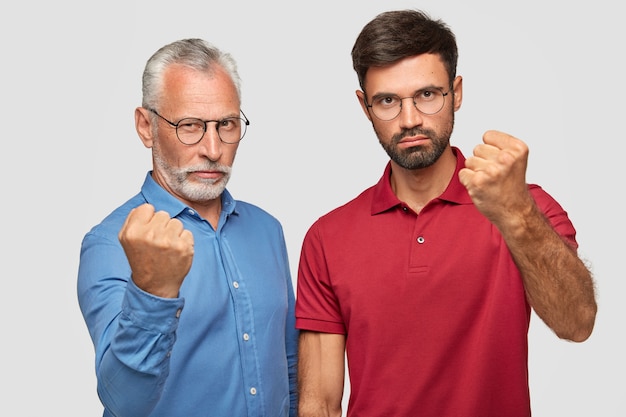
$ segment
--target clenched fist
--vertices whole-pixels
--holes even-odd
[[[483,136],[483,143],[476,146],[472,156],[466,159],[465,167],[459,171],[459,179],[466,188],[476,207],[493,223],[499,226],[515,217],[523,217],[533,205],[532,198],[529,194],[525,178],[528,158],[528,147],[524,142],[510,135],[496,131],[487,131]]]
[[[182,223],[177,219],[170,218],[169,214],[163,211],[157,212],[151,204],[144,204],[137,207],[130,212],[118,235],[119,239],[128,259],[132,272],[132,278],[135,284],[143,290],[157,296],[171,298],[177,297],[183,281],[191,266],[194,253],[194,242],[192,233],[184,228]]]

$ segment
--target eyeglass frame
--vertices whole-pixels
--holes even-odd
[[[191,117],[185,117],[181,119],[176,123],[172,122],[161,115],[153,108],[147,108],[147,110],[153,113],[160,118],[169,124],[170,126],[175,128],[176,136],[180,143],[184,144],[182,145],[192,146],[201,142],[205,135],[207,130],[207,124],[211,122],[216,122],[216,130],[221,142],[228,144],[236,144],[240,142],[243,138],[247,132],[247,128],[241,136],[238,141],[234,142],[228,142],[223,140],[219,132],[220,123],[225,120],[234,119],[239,119],[244,122],[245,126],[249,126],[250,122],[244,112],[240,108],[240,112],[243,117],[238,117],[234,116],[230,117],[226,117],[218,120],[204,120],[199,118]],[[187,119],[198,120],[204,124],[204,132],[196,142],[192,143],[186,143],[181,140],[178,134],[178,127],[182,121]]]
[[[417,90],[413,96],[401,97],[395,94],[388,95],[397,97],[400,101],[398,113],[390,119],[383,119],[377,115],[373,109],[373,103],[369,105],[367,98],[367,94],[364,89],[364,101],[366,108],[371,109],[371,113],[379,120],[384,121],[391,121],[397,118],[401,114],[402,110],[402,106],[403,100],[408,99],[412,99],[414,108],[419,112],[425,115],[434,115],[440,112],[445,106],[445,98],[453,89],[451,85],[447,92],[443,93],[443,88],[439,87],[427,87]],[[436,112],[432,113],[427,113],[419,109],[415,101],[415,97],[422,92],[431,89],[435,89],[440,91],[443,98],[443,102],[441,107]]]

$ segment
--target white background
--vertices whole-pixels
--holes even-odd
[[[264,207],[283,222],[294,275],[304,232],[316,218],[378,180],[387,160],[356,100],[357,79],[351,67],[350,50],[359,30],[380,11],[417,6],[446,21],[457,35],[460,52],[458,73],[464,77],[464,100],[451,141],[468,155],[486,129],[501,129],[526,141],[531,149],[527,181],[539,183],[565,207],[577,228],[581,255],[590,262],[597,282],[599,311],[593,336],[581,345],[558,340],[535,315],[530,328],[530,382],[534,416],[626,416],[625,308],[623,263],[625,226],[618,198],[623,198],[624,176],[620,163],[624,149],[623,114],[624,81],[623,44],[626,33],[619,3],[606,0],[579,2],[529,0],[524,2],[470,1],[319,1],[303,3],[285,1],[146,1],[104,2],[35,0],[0,6],[1,99],[2,257],[2,342],[0,346],[0,416],[100,416],[102,409],[96,395],[93,348],[76,302],[76,276],[81,238],[90,227],[139,190],[150,163],[150,153],[141,144],[134,130],[133,111],[141,102],[141,72],[148,57],[162,45],[181,38],[202,37],[231,52],[238,61],[243,82],[243,108],[252,123],[239,151],[230,188],[235,197]]]

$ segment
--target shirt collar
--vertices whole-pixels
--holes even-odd
[[[393,191],[390,184],[391,166],[390,162],[388,162],[383,174],[378,183],[374,186],[371,213],[373,215],[381,213],[402,204]],[[473,204],[466,189],[460,182],[458,177],[458,173],[465,165],[465,158],[459,148],[453,146],[452,150],[456,157],[457,162],[454,174],[445,191],[437,198],[455,204]]]
[[[191,208],[175,197],[158,184],[152,177],[152,171],[149,171],[146,176],[142,187],[141,192],[146,201],[154,206],[156,211],[162,210],[168,212],[171,217],[177,217],[184,211],[191,209]],[[235,209],[236,202],[226,188],[221,195],[222,203],[222,212],[221,216],[228,216],[231,214],[237,214]]]

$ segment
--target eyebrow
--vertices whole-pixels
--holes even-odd
[[[407,97],[415,96],[418,92],[431,89],[435,89],[439,90],[444,91],[444,87],[442,87],[431,84],[432,85],[425,86],[414,91],[411,96]],[[393,96],[397,96],[397,97],[401,96],[397,93],[387,92],[380,92],[372,96],[372,100],[382,97]]]
[[[188,119],[192,119],[199,120],[205,122],[218,122],[226,119],[237,118],[241,117],[241,112],[236,113],[238,114],[234,114],[220,117],[219,119],[205,119],[201,117],[191,116],[186,116],[179,119],[177,123],[183,120]]]

